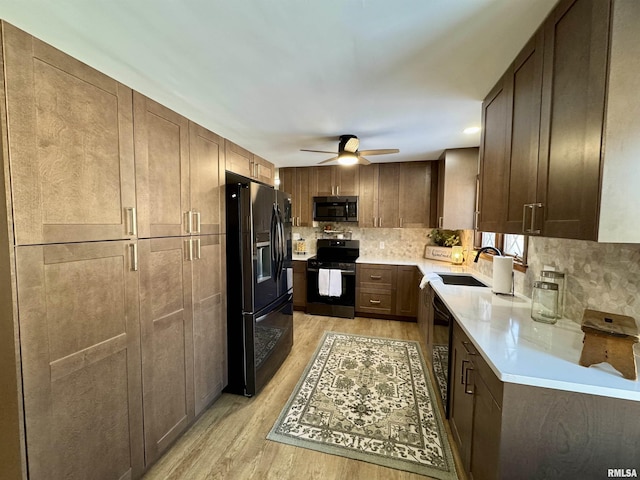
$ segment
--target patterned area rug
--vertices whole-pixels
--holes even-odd
[[[444,404],[446,401],[446,395],[448,379],[448,357],[449,349],[448,345],[433,345],[432,360],[435,376],[440,392],[440,394]]]
[[[418,342],[326,332],[319,347],[267,438],[276,441],[442,479],[457,479],[453,458],[436,402],[432,401],[433,393]]]

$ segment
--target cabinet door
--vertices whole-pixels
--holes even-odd
[[[301,227],[308,227],[312,226],[313,218],[313,204],[312,197],[309,192],[310,178],[310,168],[296,168],[296,197],[298,205],[297,216],[295,225]]]
[[[146,465],[152,464],[185,429],[194,415],[192,295],[191,287],[192,263],[188,258],[194,255],[189,238],[172,237],[143,240],[139,241],[140,263],[140,301],[145,452]]]
[[[499,82],[482,104],[482,132],[480,152],[480,183],[478,229],[482,231],[493,232],[500,232],[504,224],[507,178],[508,174],[507,155],[507,147],[509,126],[508,115],[509,93],[505,85],[508,72]]]
[[[137,198],[138,210],[138,235],[142,238],[172,236],[179,236],[188,233],[187,213],[189,209],[189,120],[134,91],[134,118]]]
[[[439,228],[456,230],[461,229],[473,229],[476,206],[476,194],[478,163],[478,148],[446,149],[436,167],[438,178],[439,217],[438,224]],[[435,162],[430,162],[430,165],[435,166]]]
[[[292,199],[292,206],[294,213],[296,210],[296,202],[293,201],[295,197],[297,168],[293,167],[289,167],[285,168],[279,168],[279,176],[280,182],[279,189],[282,191],[290,194]]]
[[[271,186],[274,186],[275,174],[275,168],[273,164],[262,158],[254,154],[253,157],[253,170],[254,178],[259,181]]]
[[[407,228],[425,228],[429,227],[431,189],[431,166],[430,162],[410,162],[399,164],[399,226]]]
[[[566,0],[557,7],[545,24],[545,42],[540,143],[540,164],[538,182],[538,200],[543,206],[541,230],[545,236],[567,238],[596,240],[597,228],[602,132],[607,71],[608,32],[610,12],[610,1],[586,1]]]
[[[473,417],[470,468],[471,478],[476,479],[499,479],[499,462],[502,412],[491,394],[489,389],[479,374],[474,376],[473,396],[475,400]]]
[[[360,181],[358,209],[358,226],[361,228],[369,228],[377,226],[378,212],[378,186],[379,170],[378,165],[368,165],[366,166],[361,166],[359,170]]]
[[[191,238],[193,253],[193,321],[195,416],[200,413],[211,404],[214,399],[221,395],[222,390],[227,384],[226,300],[226,280],[224,235],[202,235]]]
[[[190,210],[198,213],[192,214],[193,232],[204,234],[216,234],[224,232],[224,195],[222,190],[225,182],[224,177],[224,140],[219,136],[190,121],[189,124],[189,144]]]
[[[346,166],[335,166],[331,167],[334,172],[336,195],[343,196],[359,196],[359,165]]]
[[[252,178],[253,174],[253,154],[241,147],[228,140],[225,140],[225,148],[226,170],[239,174],[248,178]]]
[[[379,164],[378,209],[378,226],[385,228],[394,228],[400,226],[399,217],[399,175],[400,169],[398,164]]]
[[[307,294],[307,272],[306,268],[307,266],[306,261],[293,261],[293,303],[294,307],[304,310],[306,308]]]
[[[312,196],[331,196],[336,195],[335,190],[333,167],[327,167],[311,167],[313,171],[312,173],[311,190]]]
[[[474,410],[473,393],[468,393],[472,380],[472,374],[467,352],[462,343],[462,339],[454,333],[450,350],[451,376],[449,383],[449,395],[450,411],[449,420],[453,436],[458,446],[464,469],[469,472],[471,450],[472,426]]]
[[[106,478],[115,479],[140,477],[143,469],[143,438],[140,366],[140,336],[138,310],[138,279],[133,253],[136,243],[116,241],[17,247],[16,252],[18,299],[26,432],[29,478],[35,480]]]
[[[536,203],[536,195],[539,143],[541,92],[542,84],[543,33],[541,29],[527,44],[516,59],[508,74],[511,102],[509,106],[511,125],[509,175],[506,205],[506,223],[502,231],[506,233],[524,233],[531,229],[531,225],[523,225],[524,205]],[[530,211],[526,218],[530,221]]]
[[[8,24],[3,22],[4,56],[6,79],[8,136],[16,243],[20,245],[134,238],[129,210],[135,206],[135,191],[131,89]]]
[[[418,288],[419,283],[418,276],[418,269],[414,266],[397,266],[397,280],[396,297],[395,314],[408,317],[416,317],[418,312]]]

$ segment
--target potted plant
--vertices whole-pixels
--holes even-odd
[[[452,261],[452,247],[461,245],[461,231],[457,230],[450,230],[435,228],[428,235],[433,245],[427,245],[425,251],[425,258],[447,261]],[[460,263],[461,259],[457,259],[455,263]]]
[[[428,236],[436,246],[450,247],[457,246],[461,245],[461,232],[458,230],[450,230],[435,228],[428,235]]]

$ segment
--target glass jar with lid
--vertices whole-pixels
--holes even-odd
[[[550,282],[536,281],[533,286],[531,309],[531,316],[533,320],[545,323],[555,324],[559,318],[558,311],[558,284]]]
[[[562,317],[564,313],[564,306],[565,290],[566,286],[565,281],[565,274],[561,272],[549,270],[542,270],[540,276],[540,280],[544,282],[549,282],[558,284],[558,316]]]

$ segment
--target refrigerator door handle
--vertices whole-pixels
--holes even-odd
[[[277,279],[277,274],[278,252],[279,252],[277,244],[277,219],[274,205],[272,209],[271,215],[270,228],[270,237],[271,259],[272,263],[271,267],[272,271],[272,278]]]

